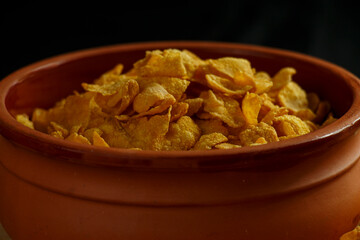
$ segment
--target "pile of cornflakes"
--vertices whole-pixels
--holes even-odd
[[[167,49],[147,51],[145,57],[133,64],[133,68],[123,74],[123,65],[119,64],[101,76],[92,83],[82,83],[84,92],[77,92],[56,103],[54,107],[47,110],[38,108],[33,111],[31,118],[25,114],[17,115],[17,120],[27,126],[64,140],[98,146],[146,150],[187,150],[228,149],[259,145],[284,140],[309,133],[336,120],[331,112],[329,103],[321,100],[317,94],[305,92],[292,78],[296,71],[293,67],[282,68],[273,77],[263,71],[256,71],[247,59],[231,57],[224,57],[216,59],[202,59],[188,50]]]

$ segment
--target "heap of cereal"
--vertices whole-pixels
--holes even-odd
[[[229,149],[275,142],[309,133],[336,120],[330,111],[329,103],[321,100],[316,93],[307,93],[291,78],[297,71],[291,67],[282,68],[272,77],[267,72],[253,70],[249,61],[242,58],[226,57],[215,59],[201,59],[189,50],[168,49],[162,50],[147,51],[145,58],[136,62],[131,70],[123,73],[123,65],[119,64],[113,69],[103,74],[92,83],[82,83],[84,92],[77,92],[56,103],[54,107],[47,110],[38,108],[34,110],[31,118],[25,114],[16,115],[17,120],[27,126],[65,140],[98,146],[146,150],[184,150]]]

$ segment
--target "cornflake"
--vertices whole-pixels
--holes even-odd
[[[202,59],[190,50],[169,49],[161,50],[160,49],[145,52],[145,57],[135,62],[131,68],[120,63],[101,75],[91,83],[82,83],[83,90],[60,100],[50,109],[35,108],[31,116],[24,113],[16,115],[16,120],[24,125],[63,140],[100,147],[110,147],[143,150],[191,150],[232,149],[276,142],[306,134],[328,125],[337,120],[331,110],[331,105],[312,92],[307,93],[293,78],[297,71],[290,66],[280,69],[272,76],[264,71],[257,71],[247,59],[227,56],[215,59]]]

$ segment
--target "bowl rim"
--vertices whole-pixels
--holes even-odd
[[[234,161],[227,163],[223,160],[229,157],[237,157],[236,163],[243,161],[245,167],[251,167],[246,162],[246,158],[250,156],[278,153],[282,151],[290,152],[297,148],[320,144],[340,136],[353,133],[360,123],[360,79],[345,69],[335,64],[316,57],[289,50],[257,45],[229,42],[199,41],[157,41],[155,42],[144,42],[124,43],[83,49],[58,55],[41,60],[21,68],[5,77],[0,83],[0,134],[9,140],[24,147],[50,155],[67,153],[58,157],[82,163],[105,166],[133,168],[152,168],[196,169],[207,168],[206,166],[202,167],[201,162],[212,161],[212,167],[224,168],[224,165],[234,166]],[[36,130],[31,129],[17,122],[7,109],[5,103],[7,95],[11,88],[25,80],[27,75],[35,71],[50,67],[56,67],[68,62],[100,54],[110,53],[114,51],[141,50],[156,49],[173,48],[192,48],[205,49],[221,48],[222,50],[258,53],[290,58],[310,63],[315,66],[324,68],[341,77],[352,90],[353,101],[348,111],[335,122],[308,134],[278,142],[255,146],[223,150],[166,151],[138,150],[100,147],[66,141],[51,136]],[[43,151],[42,147],[47,147],[49,151]],[[99,160],[95,158],[103,157]]]

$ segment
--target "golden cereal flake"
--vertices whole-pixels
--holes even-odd
[[[95,146],[109,147],[109,146],[106,142],[100,135],[97,131],[95,131],[93,132],[92,143]]]
[[[160,85],[170,94],[178,101],[184,93],[189,85],[191,83],[188,80],[174,77],[158,77],[154,76],[152,77],[139,77],[138,76],[137,81],[139,85],[141,91],[142,90],[150,84],[155,83],[159,84]]]
[[[272,77],[273,87],[272,85],[271,91],[275,91],[280,89],[285,86],[289,83],[292,82],[292,77],[296,72],[296,70],[294,68],[290,67],[286,67],[281,69]]]
[[[285,115],[281,116],[275,117],[273,126],[278,134],[278,136],[293,137],[294,137],[306,134],[310,132],[311,131],[308,125],[303,121],[299,118],[293,115]]]
[[[273,125],[273,121],[275,118],[276,117],[285,115],[289,113],[288,109],[283,107],[279,107],[277,106],[268,111],[268,112],[261,120],[261,122],[263,122],[269,125]]]
[[[311,109],[307,108],[294,112],[296,113],[293,114],[298,117],[304,121],[309,120],[309,121],[313,121],[316,117],[316,115]]]
[[[237,85],[232,81],[226,78],[221,77],[213,74],[206,74],[205,76],[208,86],[215,91],[218,92],[222,93],[227,96],[237,97],[241,97],[242,96],[253,87],[249,85],[241,86],[242,85]]]
[[[248,83],[253,84],[253,80],[254,76],[252,68],[250,63],[247,59],[230,57],[223,57],[216,59],[210,59],[206,61],[208,65],[210,72],[214,74],[224,78],[233,79],[234,83],[240,85],[245,82]],[[245,79],[239,79],[243,77]]]
[[[176,102],[176,99],[163,88],[160,84],[156,83],[151,83],[144,88],[134,99],[133,104],[133,109],[138,113],[137,118],[145,115],[153,115],[162,112],[168,108]]]
[[[188,110],[186,114],[186,115],[191,117],[192,116],[197,113],[201,109],[203,105],[203,101],[205,101],[201,98],[189,98],[184,100],[184,102],[188,104]]]
[[[111,82],[101,85],[95,84],[91,84],[83,83],[82,85],[85,90],[89,92],[97,93],[95,99],[98,105],[102,108],[104,112],[111,113],[111,114],[118,115],[125,111],[132,102],[139,91],[139,87],[137,81],[131,78],[127,78],[116,82]]]
[[[184,48],[181,53],[182,60],[187,73],[187,77],[188,79],[192,79],[195,74],[195,73],[199,67],[200,66],[204,64],[204,61],[195,54],[185,49]]]
[[[57,137],[62,139],[66,138],[69,134],[69,131],[65,128],[59,124],[55,122],[51,121],[49,125],[47,130],[48,134],[53,135]]]
[[[85,93],[78,95],[71,95],[64,99],[61,103],[50,109],[44,114],[43,118],[47,119],[48,123],[55,122],[60,125],[66,129],[70,130],[74,126],[78,126],[86,129],[88,125],[91,120],[93,115],[101,113],[101,109],[95,101],[92,93]]]
[[[86,137],[92,144],[93,142],[93,138],[94,132],[97,132],[100,136],[104,133],[103,132],[101,129],[97,128],[93,127],[95,128],[90,128],[85,130],[82,134],[85,138]]]
[[[260,145],[268,143],[264,137],[260,137],[252,144],[250,145],[253,146]]]
[[[131,146],[134,148],[139,148],[145,150],[162,150],[163,146],[165,143],[165,136],[169,129],[170,117],[170,110],[169,112],[162,115],[157,115],[146,117],[136,118],[132,119],[125,123],[120,123],[130,140]],[[107,142],[105,138],[106,143]]]
[[[268,73],[261,71],[260,72],[256,72],[254,76],[255,92],[256,94],[260,94],[268,92],[271,89],[273,85],[273,81],[272,81],[270,76]]]
[[[206,134],[201,136],[197,143],[195,145],[193,149],[194,150],[208,150],[212,149],[215,145],[225,142],[228,140],[227,137],[220,133],[216,132],[208,134]]]
[[[184,102],[178,102],[173,105],[172,104],[171,113],[171,117],[170,121],[172,122],[178,120],[178,119],[186,114],[189,108],[189,104],[188,104]]]
[[[229,135],[228,128],[224,126],[223,122],[219,119],[207,119],[209,120],[196,119],[195,122],[199,127],[201,130],[201,134],[204,135],[216,132],[221,133],[226,136],[228,136]]]
[[[187,51],[181,51],[177,49],[167,49],[163,51],[157,50],[151,51],[147,51],[145,58],[138,61],[134,64],[134,68],[136,72],[139,76],[145,76],[149,77],[156,76],[171,77],[175,77],[187,79],[193,75],[197,65],[201,64],[202,62],[195,54],[191,54]]]
[[[261,98],[261,107],[258,116],[258,120],[260,120],[271,110],[276,107],[278,107],[279,106],[275,105],[275,100],[268,95],[267,93],[264,93],[258,96]]]
[[[295,112],[303,109],[307,108],[308,104],[307,96],[306,93],[297,83],[293,82],[288,82],[285,86],[281,88],[278,94],[277,99],[280,106],[289,108],[291,110]]]
[[[66,138],[65,139],[65,140],[74,142],[79,143],[91,145],[91,144],[88,139],[83,136],[78,134],[79,133],[72,133]]]
[[[30,120],[28,115],[26,114],[18,114],[17,116],[16,114],[16,119],[17,121],[25,126],[30,127],[28,128],[34,129],[34,125],[32,121]]]
[[[241,143],[241,145],[246,146],[250,146],[255,143],[259,138],[263,137],[266,141],[267,142],[274,142],[279,141],[277,133],[275,129],[271,126],[265,123],[261,122],[259,124],[255,125],[249,125],[244,131],[240,132],[239,137],[239,139]]]
[[[204,99],[204,112],[208,113],[214,118],[220,119],[224,122],[229,126],[235,128],[243,126],[245,123],[245,119],[239,105],[239,102],[229,97],[216,94],[210,90],[202,93],[200,97]]]
[[[242,101],[242,111],[245,118],[248,124],[257,124],[258,122],[258,115],[261,108],[262,103],[262,99],[256,94],[247,92],[247,93]]]
[[[108,118],[102,123],[97,126],[96,127],[101,130],[102,133],[101,136],[104,140],[110,147],[125,148],[132,148],[134,147],[131,141],[132,139],[130,133],[128,133],[122,125],[121,121],[120,123],[116,118]],[[90,132],[88,137],[92,140],[91,132]]]
[[[47,127],[50,121],[48,117],[48,111],[44,109],[39,108],[35,108],[32,114],[31,120],[32,120],[34,128],[35,129],[42,132],[46,132],[47,131]]]
[[[241,148],[241,146],[239,145],[234,144],[225,142],[223,143],[221,143],[214,146],[214,148],[219,149],[230,149]]]
[[[166,135],[167,142],[163,146],[163,150],[189,150],[193,147],[200,137],[201,131],[199,128],[191,118],[187,116],[183,116],[175,122],[170,123],[169,130]]]

